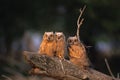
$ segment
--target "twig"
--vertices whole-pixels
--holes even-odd
[[[5,75],[0,75],[3,77],[9,80],[13,80],[11,78]]]
[[[120,73],[117,73],[117,77],[119,80],[120,76]]]
[[[108,63],[107,59],[105,57],[105,62],[108,70],[113,79],[115,79],[115,78],[112,72]]]
[[[60,62],[63,73],[65,74],[65,71],[62,63],[61,60],[59,60]]]
[[[84,20],[84,18],[81,19],[81,17],[86,7],[86,5],[82,8],[84,9],[80,9],[80,14],[77,21],[77,34],[76,34],[79,41],[80,41],[79,36],[79,31],[80,27],[82,24]]]

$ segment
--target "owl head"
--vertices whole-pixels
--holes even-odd
[[[55,32],[55,39],[58,41],[65,40],[65,36],[64,36],[63,32]]]
[[[45,32],[43,36],[43,39],[47,41],[53,41],[54,39],[54,33],[52,32]]]
[[[68,45],[79,45],[79,42],[77,36],[72,36],[74,37],[69,37],[67,41]]]

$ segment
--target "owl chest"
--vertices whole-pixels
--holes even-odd
[[[53,43],[46,43],[45,49],[47,49],[51,50],[53,47],[54,46]]]
[[[56,48],[57,50],[64,49],[64,44],[65,46],[64,42],[61,41],[56,43]]]
[[[79,46],[71,46],[71,54],[73,57],[80,58],[84,57],[85,54],[84,53],[83,49]]]

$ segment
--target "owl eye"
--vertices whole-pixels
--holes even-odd
[[[50,37],[54,36],[52,35],[51,33]]]
[[[55,36],[57,37],[56,33]]]
[[[46,37],[49,35],[45,34]]]
[[[73,40],[68,40],[68,43],[71,43],[72,41]]]
[[[74,42],[77,42],[79,40],[75,39]]]

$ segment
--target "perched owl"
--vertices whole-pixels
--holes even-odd
[[[88,59],[84,45],[79,41],[78,42],[78,38],[75,36],[71,37],[69,37],[67,41],[68,45],[68,49],[70,61],[75,65],[77,65],[79,67],[84,68],[85,67],[89,67],[90,65],[89,59]]]
[[[64,57],[65,49],[66,44],[65,40],[65,36],[64,36],[63,32],[55,32],[55,36],[56,44],[56,51],[54,52],[56,52],[55,56],[60,58],[61,59],[65,58]]]
[[[56,44],[54,37],[54,33],[52,32],[45,32],[43,36],[43,39],[39,48],[39,51],[37,51],[41,54],[46,55],[52,57],[54,56],[55,49],[56,47],[55,46],[55,42]]]

